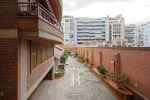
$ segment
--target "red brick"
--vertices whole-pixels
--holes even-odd
[[[78,53],[81,54],[82,49],[85,53],[85,49],[86,50],[88,58],[90,64],[93,64],[93,67],[95,67],[102,63],[103,64],[108,68],[110,72],[114,72],[114,67],[113,63],[114,57],[118,52],[120,55],[120,65],[121,73],[125,74],[129,77],[130,81],[130,85],[139,92],[145,96],[150,99],[150,85],[149,87],[150,81],[150,49],[148,48],[78,48]],[[100,58],[100,51],[102,55]],[[100,59],[101,58],[103,59]]]
[[[0,39],[0,56],[1,54],[0,61],[0,68],[1,66],[0,71],[0,92],[4,92],[4,97],[0,97],[1,98],[3,99],[1,100],[17,100],[17,40],[13,39]]]

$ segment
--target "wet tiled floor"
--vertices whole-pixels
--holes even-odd
[[[78,62],[76,58],[70,57],[67,63],[69,64],[64,68],[66,69],[64,78],[56,80],[50,81],[52,80],[47,80],[43,82],[29,100],[117,100],[117,98],[112,92],[102,81],[98,80],[97,79],[89,70],[87,67],[82,64]]]

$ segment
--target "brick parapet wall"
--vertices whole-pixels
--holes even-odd
[[[86,58],[88,58],[89,62],[90,63],[92,67],[96,67],[101,64],[104,64],[110,72],[114,72],[114,64],[115,56],[116,54],[120,54],[120,70],[122,74],[126,74],[129,78],[131,84],[130,85],[140,93],[146,97],[150,99],[150,85],[149,87],[150,79],[150,48],[77,48],[77,51],[78,53]],[[84,55],[85,53],[86,55],[86,56]]]

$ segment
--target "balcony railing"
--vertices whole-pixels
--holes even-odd
[[[27,16],[25,17],[30,16],[38,16],[38,4],[36,3],[29,3],[23,2],[19,2],[18,5],[18,15],[21,16]]]
[[[61,27],[56,18],[54,14],[48,10],[42,5],[38,3],[33,3],[19,2],[18,5],[18,15],[24,17],[38,17],[46,22],[50,24],[61,31]]]

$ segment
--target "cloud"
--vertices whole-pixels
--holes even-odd
[[[150,10],[150,0],[68,0],[64,0],[64,15],[71,15],[77,17],[96,17],[94,18],[100,17],[104,17],[108,15],[111,16],[116,16],[118,14],[122,14],[125,18],[125,22],[128,23],[137,23],[145,21],[150,20],[150,13],[148,13]]]
[[[129,2],[134,0],[63,0],[63,5],[64,3],[63,8],[64,6],[64,11],[73,11],[81,8],[85,8],[84,7],[89,5],[90,4],[97,2],[111,3],[114,2],[112,3],[117,2]]]

